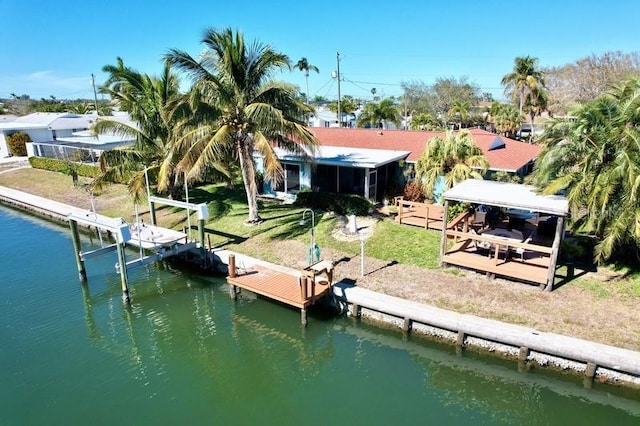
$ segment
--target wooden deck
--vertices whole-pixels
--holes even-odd
[[[543,285],[547,283],[549,269],[551,264],[550,247],[524,243],[509,243],[510,248],[522,247],[526,249],[524,260],[520,259],[519,255],[511,252],[503,241],[504,246],[498,250],[498,256],[493,252],[478,251],[472,243],[473,239],[481,240],[492,240],[488,237],[475,236],[466,238],[460,235],[456,235],[460,240],[448,249],[442,259],[444,263],[473,269],[501,276]],[[448,231],[457,234],[463,233]]]
[[[302,325],[307,325],[306,308],[327,294],[331,289],[333,277],[333,263],[329,261],[320,261],[304,269],[297,275],[261,265],[254,265],[250,269],[239,272],[235,266],[235,255],[229,255],[229,268],[230,274],[227,278],[230,287],[231,297],[236,298],[238,288],[247,290],[270,299],[301,309],[301,317]]]
[[[439,205],[407,201],[399,197],[395,199],[395,204],[397,208],[397,212],[396,221],[401,224],[404,224],[423,227],[426,229],[433,229],[442,230],[444,211],[444,207]]]

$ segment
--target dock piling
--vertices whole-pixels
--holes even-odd
[[[298,278],[300,279],[299,280],[301,292],[301,296],[303,300],[306,300],[308,296],[307,286],[308,286],[307,280],[307,276],[302,276]]]
[[[231,254],[230,254],[228,260],[228,274],[230,278],[235,278],[237,273],[236,272],[236,268],[235,255]]]
[[[126,257],[124,249],[124,242],[117,241],[117,248],[119,267],[121,282],[122,293],[122,297],[123,303],[128,304],[130,303],[130,298],[128,286],[128,281],[126,261]]]
[[[76,261],[77,266],[79,275],[79,279],[86,282],[87,276],[85,267],[84,262],[81,257],[81,245],[77,222],[73,220],[69,221],[71,231]]]

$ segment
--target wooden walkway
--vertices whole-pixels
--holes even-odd
[[[230,274],[226,279],[231,287],[230,291],[233,298],[237,298],[237,289],[244,289],[273,300],[301,309],[301,320],[303,325],[307,324],[306,313],[306,308],[329,293],[332,285],[332,269],[333,265],[328,262],[320,262],[305,269],[298,276],[261,265],[254,265],[246,270],[234,272],[235,268],[235,260],[229,257],[229,268]]]

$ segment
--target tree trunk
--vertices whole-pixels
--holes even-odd
[[[246,193],[249,212],[248,223],[254,223],[260,221],[260,217],[258,212],[257,197],[257,190],[255,178],[255,167],[252,152],[252,144],[248,142],[248,137],[246,136],[239,139],[237,143],[237,147],[238,153],[245,191]]]

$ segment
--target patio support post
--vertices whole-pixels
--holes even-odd
[[[446,233],[447,231],[447,219],[448,215],[449,201],[445,199],[444,204],[443,221],[441,238],[440,251],[440,266],[442,267],[444,266],[443,259],[445,253],[447,237]]]
[[[370,169],[368,168],[364,168],[364,198],[369,199],[370,199],[369,189],[370,181],[370,175],[369,173]]]
[[[552,291],[555,277],[555,273],[559,251],[560,243],[562,237],[564,226],[564,216],[559,216],[557,221],[556,230],[552,246],[552,250],[548,274],[547,280],[546,291]]]

